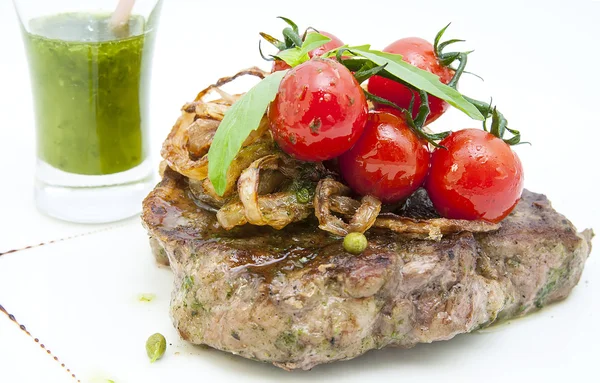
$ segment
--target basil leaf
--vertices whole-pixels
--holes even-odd
[[[332,40],[325,36],[318,33],[308,33],[301,47],[296,47],[284,50],[278,53],[275,57],[284,61],[290,66],[294,67],[304,62],[309,60],[308,52],[321,46]]]
[[[380,66],[387,64],[384,70],[399,79],[417,88],[446,101],[451,105],[467,114],[471,118],[482,121],[484,117],[476,107],[468,101],[456,90],[446,85],[439,81],[439,77],[429,72],[416,67],[403,61],[401,55],[394,54],[373,50],[371,50],[369,45],[353,47],[346,48],[351,52],[367,59]]]
[[[271,101],[275,99],[281,80],[288,71],[278,71],[268,76],[252,88],[228,109],[215,134],[208,155],[208,176],[215,190],[219,195],[223,195],[226,187],[227,172],[231,163],[238,153],[246,139],[252,131],[256,130]]]

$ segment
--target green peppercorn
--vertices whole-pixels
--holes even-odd
[[[164,354],[166,350],[166,340],[164,336],[160,333],[156,333],[151,335],[146,342],[146,348],[147,354],[150,359],[151,364],[152,363],[161,358]]]
[[[368,245],[368,241],[364,234],[356,232],[354,232],[346,235],[343,241],[343,246],[346,251],[352,254],[356,255],[361,253],[365,250]]]

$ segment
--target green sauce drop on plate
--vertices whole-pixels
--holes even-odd
[[[132,16],[127,25],[115,31],[109,26],[110,15],[78,13],[67,13],[30,20],[29,31],[24,31],[24,38],[30,66],[38,140],[38,157],[50,165],[65,172],[87,175],[106,175],[128,170],[142,163],[148,152],[147,116],[150,70],[154,33],[141,16]]]

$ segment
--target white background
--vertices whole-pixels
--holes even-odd
[[[0,301],[85,382],[161,382],[181,380],[216,381],[358,381],[391,378],[415,381],[557,381],[600,382],[598,368],[600,267],[597,250],[590,256],[581,282],[567,301],[485,334],[460,336],[452,341],[403,350],[376,351],[354,361],[317,368],[310,372],[285,373],[272,367],[211,350],[188,346],[179,340],[167,317],[171,278],[169,271],[154,266],[143,230],[137,218],[111,225],[75,225],[54,220],[36,212],[32,198],[35,149],[32,107],[26,61],[14,10],[9,0],[0,1],[0,252],[81,234],[78,238],[0,257]],[[285,26],[275,16],[289,16],[301,26],[313,26],[333,33],[349,44],[371,43],[377,49],[401,37],[419,36],[431,39],[446,22],[453,21],[446,36],[468,39],[463,48],[476,50],[469,58],[469,69],[485,78],[485,83],[466,75],[461,82],[461,91],[481,99],[493,98],[510,122],[510,127],[521,130],[525,139],[533,144],[516,147],[525,167],[526,188],[547,194],[556,208],[581,228],[600,228],[598,193],[599,81],[600,2],[592,1],[324,1],[266,2],[165,0],[155,52],[151,116],[153,151],[157,162],[160,144],[179,114],[179,108],[207,84],[251,65],[264,65],[257,51],[259,30],[276,34]],[[0,382],[70,382],[69,376],[14,324],[0,314]],[[143,349],[146,336],[161,331],[171,344],[161,361],[149,366]],[[434,125],[444,130],[478,126],[458,112],[452,110]],[[151,303],[142,303],[136,298],[141,292],[157,295]]]

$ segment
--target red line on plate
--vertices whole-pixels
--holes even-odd
[[[27,329],[24,325],[20,323],[16,320],[15,316],[11,314],[0,304],[0,312],[4,313],[11,321],[18,325],[21,331],[25,332],[28,336],[34,340],[34,342],[39,344],[42,349],[46,350],[46,353],[52,357],[57,363],[59,365],[69,373],[73,379],[75,379],[78,383],[82,383],[76,376],[69,368],[66,368],[65,364],[60,361],[58,357],[52,354],[51,350],[46,347],[42,342],[41,344],[39,339],[34,337]]]
[[[35,245],[31,245],[24,247],[3,252],[0,252],[0,256],[1,256],[26,250],[39,247],[64,241],[88,235],[90,235],[106,231],[125,226],[128,224],[123,224],[121,225],[113,226],[88,232],[78,234],[58,239],[40,243]]]

